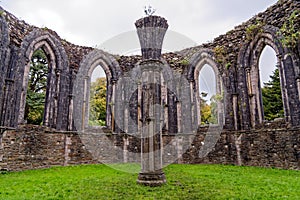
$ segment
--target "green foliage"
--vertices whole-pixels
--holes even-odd
[[[47,57],[42,49],[38,49],[33,53],[30,64],[30,68],[29,75],[27,92],[24,119],[28,121],[26,122],[29,124],[34,124],[39,125],[41,124],[43,120],[46,91],[47,82],[48,68],[48,64]]]
[[[100,78],[96,79],[96,81],[91,83],[90,92],[90,104],[89,121],[89,125],[96,126],[103,126],[105,125],[106,115],[106,80],[105,76]]]
[[[47,27],[42,27],[43,32],[44,31],[48,31],[50,29]]]
[[[212,124],[218,124],[218,106],[219,100],[220,102],[223,98],[223,96],[218,94],[214,95],[213,95],[210,100],[211,113],[211,117],[209,121]]]
[[[204,97],[208,94],[205,93],[202,93],[202,97],[201,96],[200,99],[200,105],[201,123],[202,125],[209,124],[217,124],[218,122],[218,106],[217,108],[218,103],[222,98],[222,96],[220,95],[213,95],[210,100],[210,104],[208,104],[206,100],[203,97]]]
[[[201,124],[203,125],[208,124],[210,123],[211,113],[211,108],[209,104],[207,104],[205,100],[201,99],[200,107],[201,111],[200,110],[201,116]]]
[[[215,101],[222,101],[223,99],[224,94],[222,91],[222,94],[215,94],[215,95],[211,97],[211,101],[213,99]]]
[[[255,37],[257,35],[263,32],[263,29],[264,23],[261,22],[257,20],[255,24],[253,24],[249,25],[246,29],[246,40],[249,41],[253,40]]]
[[[300,172],[298,171],[273,169],[269,168],[246,167],[219,165],[200,165],[172,164],[164,169],[167,179],[167,184],[160,187],[147,187],[136,184],[137,173],[129,173],[111,168],[106,165],[89,165],[62,167],[54,167],[49,169],[33,170],[21,172],[10,172],[6,174],[0,174],[0,199],[11,200],[17,200],[26,199],[35,200],[60,199],[64,200],[79,199],[83,200],[100,199],[187,199],[292,199],[290,200],[299,199],[300,177]],[[119,164],[123,169],[134,168],[139,171],[140,166],[136,164]]]
[[[227,63],[226,62],[226,56],[227,52],[224,46],[219,46],[218,44],[213,50],[214,54],[216,58],[216,61],[221,64]]]
[[[280,118],[284,117],[284,112],[282,98],[281,88],[280,83],[279,71],[277,68],[270,77],[271,79],[268,83],[264,83],[264,87],[262,89],[262,95],[264,110],[264,115],[266,120],[272,120],[276,118]]]
[[[288,19],[283,25],[280,30],[280,34],[281,33],[283,37],[281,41],[285,47],[294,48],[296,47],[300,39],[299,25],[300,19],[300,12],[299,10],[295,10],[290,16]],[[299,27],[296,27],[297,26]]]
[[[227,62],[225,67],[226,67],[227,70],[231,67],[231,63],[229,62]]]
[[[232,64],[230,58],[228,54],[228,49],[224,46],[217,45],[213,50],[214,55],[216,59],[216,62],[224,66],[228,70],[231,66]]]
[[[188,66],[189,64],[189,60],[186,58],[185,58],[181,60],[180,59],[179,63],[184,66]]]

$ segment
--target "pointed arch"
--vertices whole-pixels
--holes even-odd
[[[17,104],[16,113],[18,113],[18,124],[24,123],[24,117],[25,105],[28,81],[28,75],[30,68],[30,59],[35,51],[40,48],[45,52],[48,60],[48,68],[47,86],[45,104],[44,119],[43,121],[44,125],[61,130],[67,130],[68,96],[66,91],[69,83],[68,70],[68,58],[64,49],[59,39],[54,36],[47,31],[44,31],[40,29],[35,29],[27,35],[25,37],[21,44],[17,66],[17,71],[15,79],[17,87],[21,89],[17,91],[16,100]]]
[[[122,72],[120,67],[118,63],[114,57],[107,53],[99,49],[95,49],[85,56],[85,58],[81,61],[80,66],[78,71],[73,89],[74,99],[74,108],[73,114],[75,126],[76,130],[83,130],[88,127],[89,113],[89,107],[90,89],[91,77],[92,73],[96,67],[100,65],[104,71],[106,75],[107,80],[106,101],[106,126],[112,129],[114,118],[114,102],[115,84],[119,78]]]
[[[191,82],[193,82],[193,90],[195,94],[196,102],[197,108],[196,106],[198,122],[200,124],[201,120],[200,107],[200,105],[199,76],[201,70],[206,64],[210,66],[214,72],[216,80],[216,94],[219,95],[223,95],[223,88],[222,81],[221,68],[217,62],[216,62],[212,51],[208,49],[201,49],[201,50],[193,55],[189,64],[187,74],[187,79]],[[219,101],[217,106],[218,108],[218,123],[219,125],[223,125],[224,121],[224,106],[222,102],[223,101]]]
[[[238,71],[240,80],[239,81],[240,100],[241,102],[239,108],[242,112],[241,120],[244,124],[244,128],[250,128],[247,124],[253,127],[262,123],[264,119],[263,116],[262,99],[261,97],[258,67],[260,56],[264,48],[268,45],[276,52],[277,61],[277,65],[280,75],[282,93],[285,115],[285,120],[293,125],[300,125],[299,120],[300,114],[297,108],[299,105],[299,92],[297,88],[296,76],[297,67],[295,64],[294,56],[292,51],[281,44],[281,36],[278,28],[271,26],[265,26],[262,33],[258,34],[253,40],[245,43],[241,49],[238,56],[238,66],[242,69]]]

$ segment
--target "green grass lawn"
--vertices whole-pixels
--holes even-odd
[[[191,200],[196,199],[300,199],[300,171],[294,171],[273,169],[217,165],[177,165],[173,164],[164,169],[167,179],[167,184],[161,187],[147,187],[136,184],[137,174],[129,173],[114,169],[104,165],[87,165],[64,167],[55,167],[48,169],[4,173],[0,174],[0,199],[10,200],[21,199],[87,199],[89,200],[96,199],[187,199]],[[132,167],[137,169],[137,165],[128,165],[121,165],[125,169]]]

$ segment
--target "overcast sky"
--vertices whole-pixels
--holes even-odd
[[[131,52],[135,52],[139,47],[135,31],[134,21],[144,16],[144,6],[149,5],[153,6],[156,10],[155,14],[163,16],[168,20],[169,28],[169,38],[164,45],[164,50],[178,50],[186,47],[211,41],[220,34],[224,34],[236,26],[249,19],[258,13],[264,11],[268,7],[276,3],[278,0],[126,0],[56,0],[1,0],[0,5],[20,19],[24,20],[28,23],[40,27],[47,27],[53,29],[63,38],[75,44],[94,47],[96,46],[104,49],[112,53],[127,54]],[[274,58],[266,56],[265,61],[267,64],[274,63]],[[175,40],[177,46],[173,46]],[[179,44],[178,41],[184,41]],[[264,79],[268,79],[268,75]]]
[[[278,0],[177,0],[105,0],[8,0],[1,0],[1,6],[20,18],[31,24],[41,27],[47,27],[55,30],[63,38],[76,44],[88,46],[100,45],[113,37],[122,33],[135,30],[134,23],[136,20],[144,16],[144,5],[152,5],[156,10],[155,14],[165,17],[168,21],[170,30],[180,33],[190,38],[199,44],[209,41],[221,34],[225,33],[258,13],[263,11]]]

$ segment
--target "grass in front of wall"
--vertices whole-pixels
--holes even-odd
[[[219,165],[177,165],[173,164],[164,169],[167,179],[167,184],[160,187],[147,187],[136,184],[137,174],[124,172],[104,165],[84,165],[64,167],[55,167],[47,169],[23,171],[24,172],[10,172],[0,174],[0,199],[10,200],[27,199],[89,199],[87,200],[96,199],[300,199],[300,172],[296,171],[250,167],[246,167]],[[117,167],[125,169],[132,168],[136,169],[140,166],[132,164],[123,164]]]

